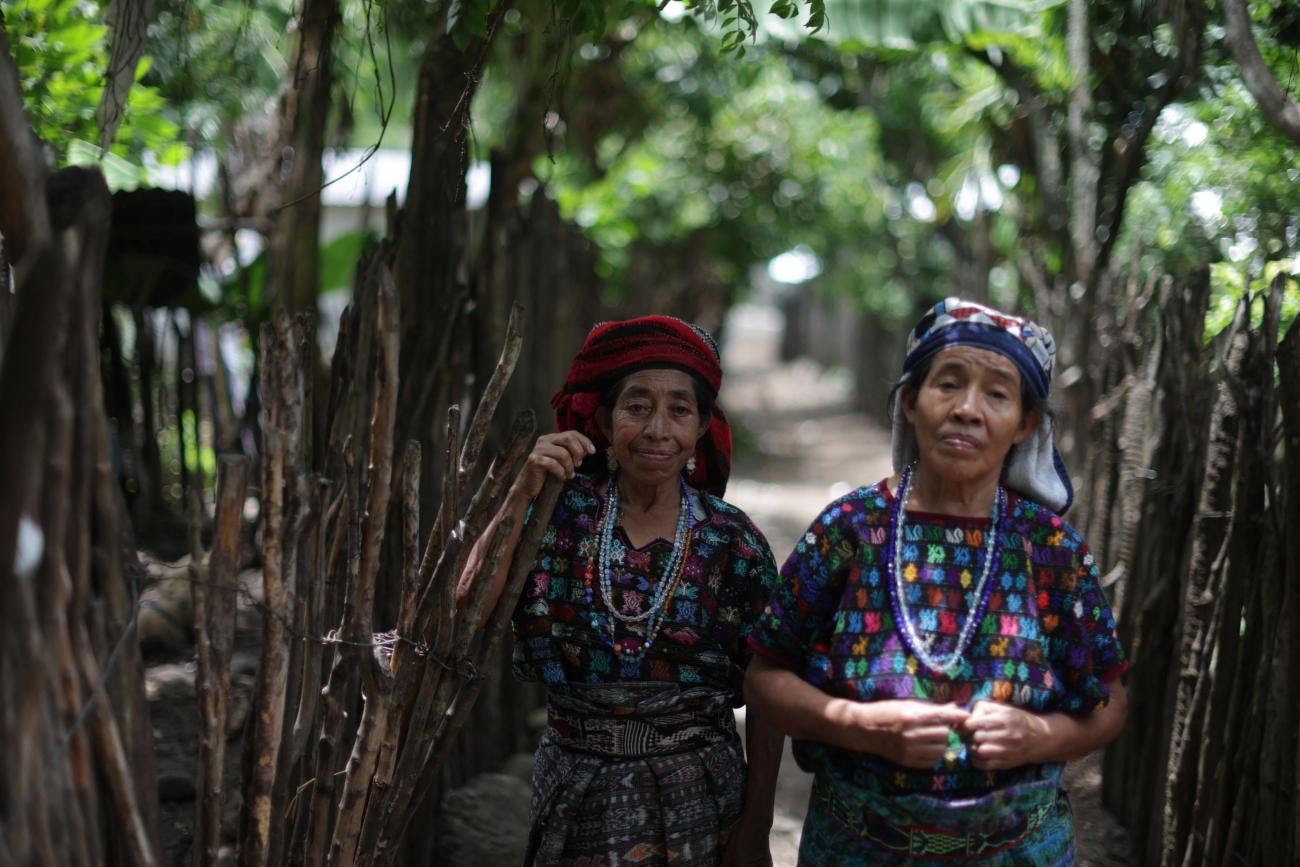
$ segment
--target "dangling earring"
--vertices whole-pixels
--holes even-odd
[[[693,453],[688,459],[685,465],[685,470],[687,475],[690,475],[694,473],[696,469],[696,458]]]
[[[606,458],[607,468],[610,473],[617,471],[619,464],[613,447],[609,446],[606,450]]]

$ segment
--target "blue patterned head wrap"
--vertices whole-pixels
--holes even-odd
[[[1048,400],[1055,358],[1055,342],[1046,329],[1026,318],[1010,315],[981,304],[954,297],[940,302],[924,315],[908,335],[901,383],[907,382],[918,365],[944,349],[954,346],[969,346],[997,352],[1015,364],[1025,382],[1044,403]],[[1055,445],[1050,417],[1044,416],[1035,430],[1026,441],[1013,447],[1004,466],[1004,484],[1062,515],[1073,501],[1073,487],[1067,470]],[[905,419],[900,401],[894,407],[893,430],[893,462],[896,473],[916,459],[917,452],[915,437]]]

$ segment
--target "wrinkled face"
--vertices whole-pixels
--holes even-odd
[[[636,373],[628,377],[611,410],[607,413],[602,409],[598,416],[600,427],[612,445],[622,473],[636,482],[647,484],[661,483],[679,476],[707,427],[700,416],[691,377],[680,370],[653,369]]]
[[[1038,425],[1039,413],[1023,411],[1021,392],[1021,375],[1013,362],[997,352],[971,347],[958,346],[938,352],[925,379],[915,391],[908,389],[903,396],[903,410],[915,433],[921,462],[945,480],[953,483],[987,481],[998,478],[1010,447],[1027,439]]]

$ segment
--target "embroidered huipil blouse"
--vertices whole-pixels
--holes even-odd
[[[514,613],[514,675],[548,684],[656,681],[708,686],[732,692],[738,704],[744,668],[751,654],[746,641],[778,575],[767,541],[744,513],[716,497],[691,490],[692,525],[682,577],[666,607],[656,638],[642,659],[629,659],[611,650],[608,629],[612,621],[616,643],[631,638],[636,647],[644,640],[647,621],[628,623],[609,616],[596,574],[588,604],[586,578],[589,563],[597,570],[601,498],[596,479],[581,474],[565,485]],[[657,538],[640,549],[631,545],[621,526],[614,530],[611,564],[611,601],[622,614],[635,617],[649,606],[672,553],[672,541]]]
[[[888,574],[890,514],[894,495],[883,482],[855,491],[830,504],[811,525],[782,568],[782,579],[750,639],[752,649],[832,695],[858,700],[917,699],[969,707],[989,698],[1039,712],[1087,713],[1107,703],[1110,682],[1127,668],[1111,611],[1099,583],[1097,566],[1078,532],[1045,507],[1009,492],[997,562],[992,565],[988,606],[957,668],[949,676],[932,672],[907,651],[892,612]],[[984,564],[989,518],[965,518],[908,511],[902,548],[902,587],[917,633],[940,660],[951,654],[967,613],[976,607],[975,589]],[[965,745],[959,744],[932,771],[911,770],[880,757],[798,740],[793,750],[802,769],[889,794],[914,793],[958,797],[1041,778],[1043,765],[984,772],[971,766]]]

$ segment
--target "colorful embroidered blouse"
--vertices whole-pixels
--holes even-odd
[[[627,623],[609,616],[597,577],[589,605],[586,601],[586,573],[590,562],[597,569],[601,499],[595,478],[580,475],[565,485],[514,614],[514,670],[517,677],[553,685],[568,683],[603,683],[634,680],[699,684],[735,692],[737,702],[744,669],[750,655],[746,640],[778,576],[768,542],[743,512],[713,496],[692,491],[693,522],[686,562],[655,639],[644,658],[632,660],[614,654],[609,643],[609,623],[614,625],[614,642],[632,636],[640,645],[647,621]],[[615,530],[611,566],[611,600],[619,611],[632,617],[645,611],[672,552],[672,541],[657,539],[638,549],[631,545],[621,526]]]
[[[782,580],[749,640],[752,648],[830,694],[864,701],[912,698],[969,707],[987,698],[1042,712],[1088,713],[1108,702],[1109,683],[1127,668],[1111,611],[1099,583],[1097,565],[1078,532],[1045,507],[1009,492],[998,558],[991,571],[988,607],[957,668],[949,676],[932,672],[907,651],[893,617],[887,568],[892,491],[885,482],[855,491],[830,504],[812,524],[782,568]],[[951,654],[968,611],[976,607],[975,590],[983,567],[990,520],[908,512],[902,549],[903,587],[917,633],[939,660]],[[933,771],[908,770],[879,757],[797,740],[794,753],[802,768],[887,793],[924,792],[955,798],[1041,777],[1041,765],[991,772],[973,769],[964,745],[957,744]]]

